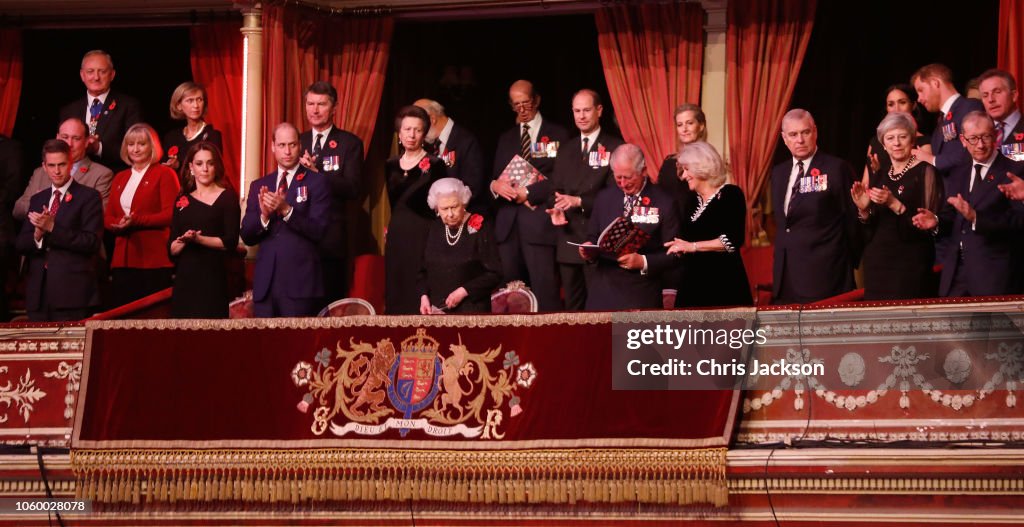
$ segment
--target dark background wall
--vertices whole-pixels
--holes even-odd
[[[572,128],[571,93],[583,87],[593,88],[605,96],[605,126],[617,132],[597,49],[597,35],[591,15],[560,15],[529,18],[441,21],[400,21],[396,28],[376,133],[372,144],[370,166],[387,155],[391,144],[393,115],[399,107],[425,95],[440,101],[454,118],[476,132],[486,152],[492,153],[497,136],[513,124],[513,115],[507,104],[507,87],[518,78],[533,79],[542,96],[541,110],[546,118]],[[815,113],[819,126],[821,147],[851,161],[860,170],[867,140],[884,113],[884,89],[894,82],[905,82],[918,66],[938,60],[952,67],[961,90],[967,79],[994,65],[999,2],[982,0],[967,8],[941,9],[927,2],[819,2],[814,30],[792,103]],[[85,92],[77,73],[81,57],[86,50],[102,47],[114,55],[117,76],[113,86],[142,100],[146,118],[161,134],[174,125],[166,112],[170,95],[177,83],[190,78],[188,27],[125,29],[25,30],[24,37],[26,55],[23,91],[13,137],[23,142],[27,163],[34,166],[41,141],[56,134],[58,108]],[[784,159],[786,150],[779,142],[776,158]],[[923,127],[930,128],[932,119],[926,118]]]

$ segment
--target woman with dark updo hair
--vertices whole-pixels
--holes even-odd
[[[421,108],[410,105],[399,110],[395,120],[395,130],[404,152],[397,157],[386,161],[385,174],[391,211],[391,218],[385,235],[385,313],[390,314],[417,314],[420,310],[420,296],[417,292],[417,276],[422,266],[425,240],[436,215],[428,206],[427,197],[429,189],[436,180],[446,177],[445,164],[438,158],[427,153],[423,146],[425,135],[430,126],[429,115]]]

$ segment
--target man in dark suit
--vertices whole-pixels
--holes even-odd
[[[453,177],[462,181],[470,188],[472,195],[467,209],[472,212],[489,216],[489,196],[487,174],[485,173],[483,153],[476,136],[464,127],[456,123],[446,115],[444,107],[436,101],[429,99],[419,99],[414,104],[425,110],[430,117],[431,125],[426,135],[424,148],[444,161],[446,165],[448,177]]]
[[[812,115],[803,109],[792,109],[784,116],[781,129],[784,142],[792,155],[792,159],[775,166],[771,173],[771,187],[772,205],[777,226],[773,267],[773,301],[777,304],[810,303],[854,289],[853,269],[856,261],[854,246],[856,227],[856,212],[850,193],[854,178],[853,170],[845,161],[820,151],[817,146],[817,129]]]
[[[943,256],[939,292],[940,296],[958,297],[967,296],[988,296],[1020,293],[1023,278],[1019,271],[1019,245],[1024,226],[1024,204],[1007,199],[998,186],[1008,183],[1010,173],[1019,176],[1024,172],[1024,164],[1014,162],[999,154],[995,149],[996,132],[994,122],[986,113],[978,111],[964,116],[961,140],[971,157],[971,164],[957,168],[951,175],[953,190],[938,217],[922,209],[912,220],[920,228],[929,229],[939,225],[939,232],[951,234],[951,249]]]
[[[516,154],[524,157],[547,178],[551,177],[561,144],[568,135],[564,128],[543,118],[539,112],[541,98],[528,80],[518,80],[509,89],[509,103],[516,116],[517,125],[500,136],[498,141],[490,190],[495,200],[496,214],[495,228],[505,281],[522,280],[528,283],[536,296],[540,311],[554,311],[562,308],[555,257],[556,232],[544,207],[547,198],[531,186],[515,186],[500,174]]]
[[[322,307],[347,295],[349,264],[347,239],[350,222],[346,221],[347,210],[351,203],[359,197],[362,190],[362,166],[364,159],[364,144],[357,136],[333,125],[338,95],[336,89],[327,81],[317,81],[309,86],[304,95],[304,106],[311,129],[301,134],[302,156],[299,163],[308,170],[321,173],[326,178],[330,193],[330,208],[329,221],[320,246],[325,294],[322,303]]]
[[[537,185],[539,194],[547,196],[545,208],[557,230],[556,256],[567,310],[582,311],[586,305],[588,276],[594,266],[585,266],[575,246],[567,242],[581,243],[587,238],[587,222],[591,215],[596,197],[599,191],[608,186],[614,186],[615,182],[609,166],[611,152],[624,143],[621,139],[601,129],[600,120],[603,109],[601,98],[594,90],[584,89],[576,93],[571,101],[574,121],[579,133],[561,145],[561,155],[556,158],[552,178]]]
[[[317,313],[324,295],[324,289],[319,246],[327,229],[331,197],[327,182],[324,176],[299,165],[300,151],[299,133],[291,123],[282,123],[275,128],[272,150],[278,165],[277,169],[251,184],[247,199],[247,206],[239,234],[248,246],[259,245],[253,284],[254,314],[259,317],[295,316],[310,316]]]
[[[1024,121],[1018,108],[1018,95],[1015,78],[1005,70],[991,69],[986,71],[979,77],[980,81],[979,88],[986,113],[994,120],[996,140],[995,147],[998,152],[1003,145],[1008,145],[1007,151],[1024,152]]]
[[[110,85],[116,75],[110,54],[100,50],[86,52],[81,64],[80,76],[87,89],[87,95],[62,107],[60,114],[61,121],[74,117],[81,119],[85,122],[89,129],[88,155],[95,161],[100,162],[116,173],[128,167],[120,158],[121,146],[125,132],[133,125],[142,121],[141,107],[137,99],[110,89]]]
[[[37,193],[30,199],[29,212],[17,240],[17,250],[27,257],[29,273],[26,291],[26,307],[29,321],[55,321],[78,320],[88,317],[99,304],[97,285],[98,258],[103,226],[103,215],[101,199],[97,191],[78,183],[71,178],[70,147],[63,141],[52,139],[43,144],[43,166],[50,178],[51,187]]]
[[[623,144],[614,150],[610,160],[615,186],[606,187],[597,194],[587,228],[587,239],[594,243],[599,242],[601,233],[618,218],[629,215],[634,225],[649,235],[647,242],[635,252],[619,255],[601,253],[596,258],[580,249],[579,256],[589,261],[594,267],[587,285],[586,310],[660,309],[663,305],[666,273],[674,265],[674,258],[666,254],[665,243],[671,242],[679,233],[679,221],[673,197],[648,181],[643,153],[637,145]]]
[[[87,128],[80,118],[72,117],[61,123],[56,138],[63,141],[69,145],[71,161],[71,176],[76,182],[96,190],[100,193],[104,208],[110,192],[113,175],[112,171],[103,165],[91,161],[85,154],[88,142]],[[19,220],[24,220],[27,214],[31,197],[50,186],[50,178],[44,167],[39,167],[34,170],[28,185],[13,207],[13,216]]]
[[[931,155],[915,148],[914,153],[918,159],[933,164],[946,182],[946,193],[950,192],[950,183],[947,176],[957,166],[969,164],[970,157],[959,140],[963,117],[969,112],[984,109],[979,100],[962,97],[955,88],[951,69],[941,64],[930,64],[920,68],[911,76],[911,82],[918,94],[918,101],[930,112],[940,112],[940,117],[931,139]]]

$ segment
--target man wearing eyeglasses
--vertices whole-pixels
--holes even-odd
[[[541,99],[530,81],[518,80],[509,89],[509,104],[516,117],[516,125],[501,136],[498,141],[490,190],[495,200],[496,217],[495,230],[505,281],[520,280],[527,282],[538,299],[539,311],[556,311],[562,308],[555,255],[556,233],[544,206],[548,196],[537,189],[531,192],[532,185],[516,185],[501,174],[516,154],[523,157],[547,178],[552,176],[556,158],[560,155],[559,146],[568,135],[564,128],[543,118],[539,111]]]
[[[1007,199],[998,187],[1009,182],[1008,173],[1020,175],[1024,172],[1024,164],[1014,162],[999,154],[996,148],[996,130],[993,120],[983,111],[972,111],[963,118],[962,144],[970,156],[970,162],[954,169],[949,177],[951,190],[945,206],[938,217],[922,208],[911,221],[919,228],[930,229],[938,225],[940,234],[950,234],[950,250],[940,258],[943,267],[940,280],[939,295],[951,297],[1007,295],[1021,292],[1022,275],[1016,271],[1019,267],[1019,242],[1024,224],[1024,204]]]

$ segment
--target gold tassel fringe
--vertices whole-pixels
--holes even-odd
[[[726,481],[726,448],[686,450],[639,450],[621,449],[490,451],[356,450],[331,449],[279,450],[72,450],[71,461],[77,484],[76,497],[104,503],[162,503],[190,507],[198,503],[234,501],[290,504],[337,501],[428,501],[512,504],[641,503],[687,505],[700,503],[723,507],[729,502]]]

